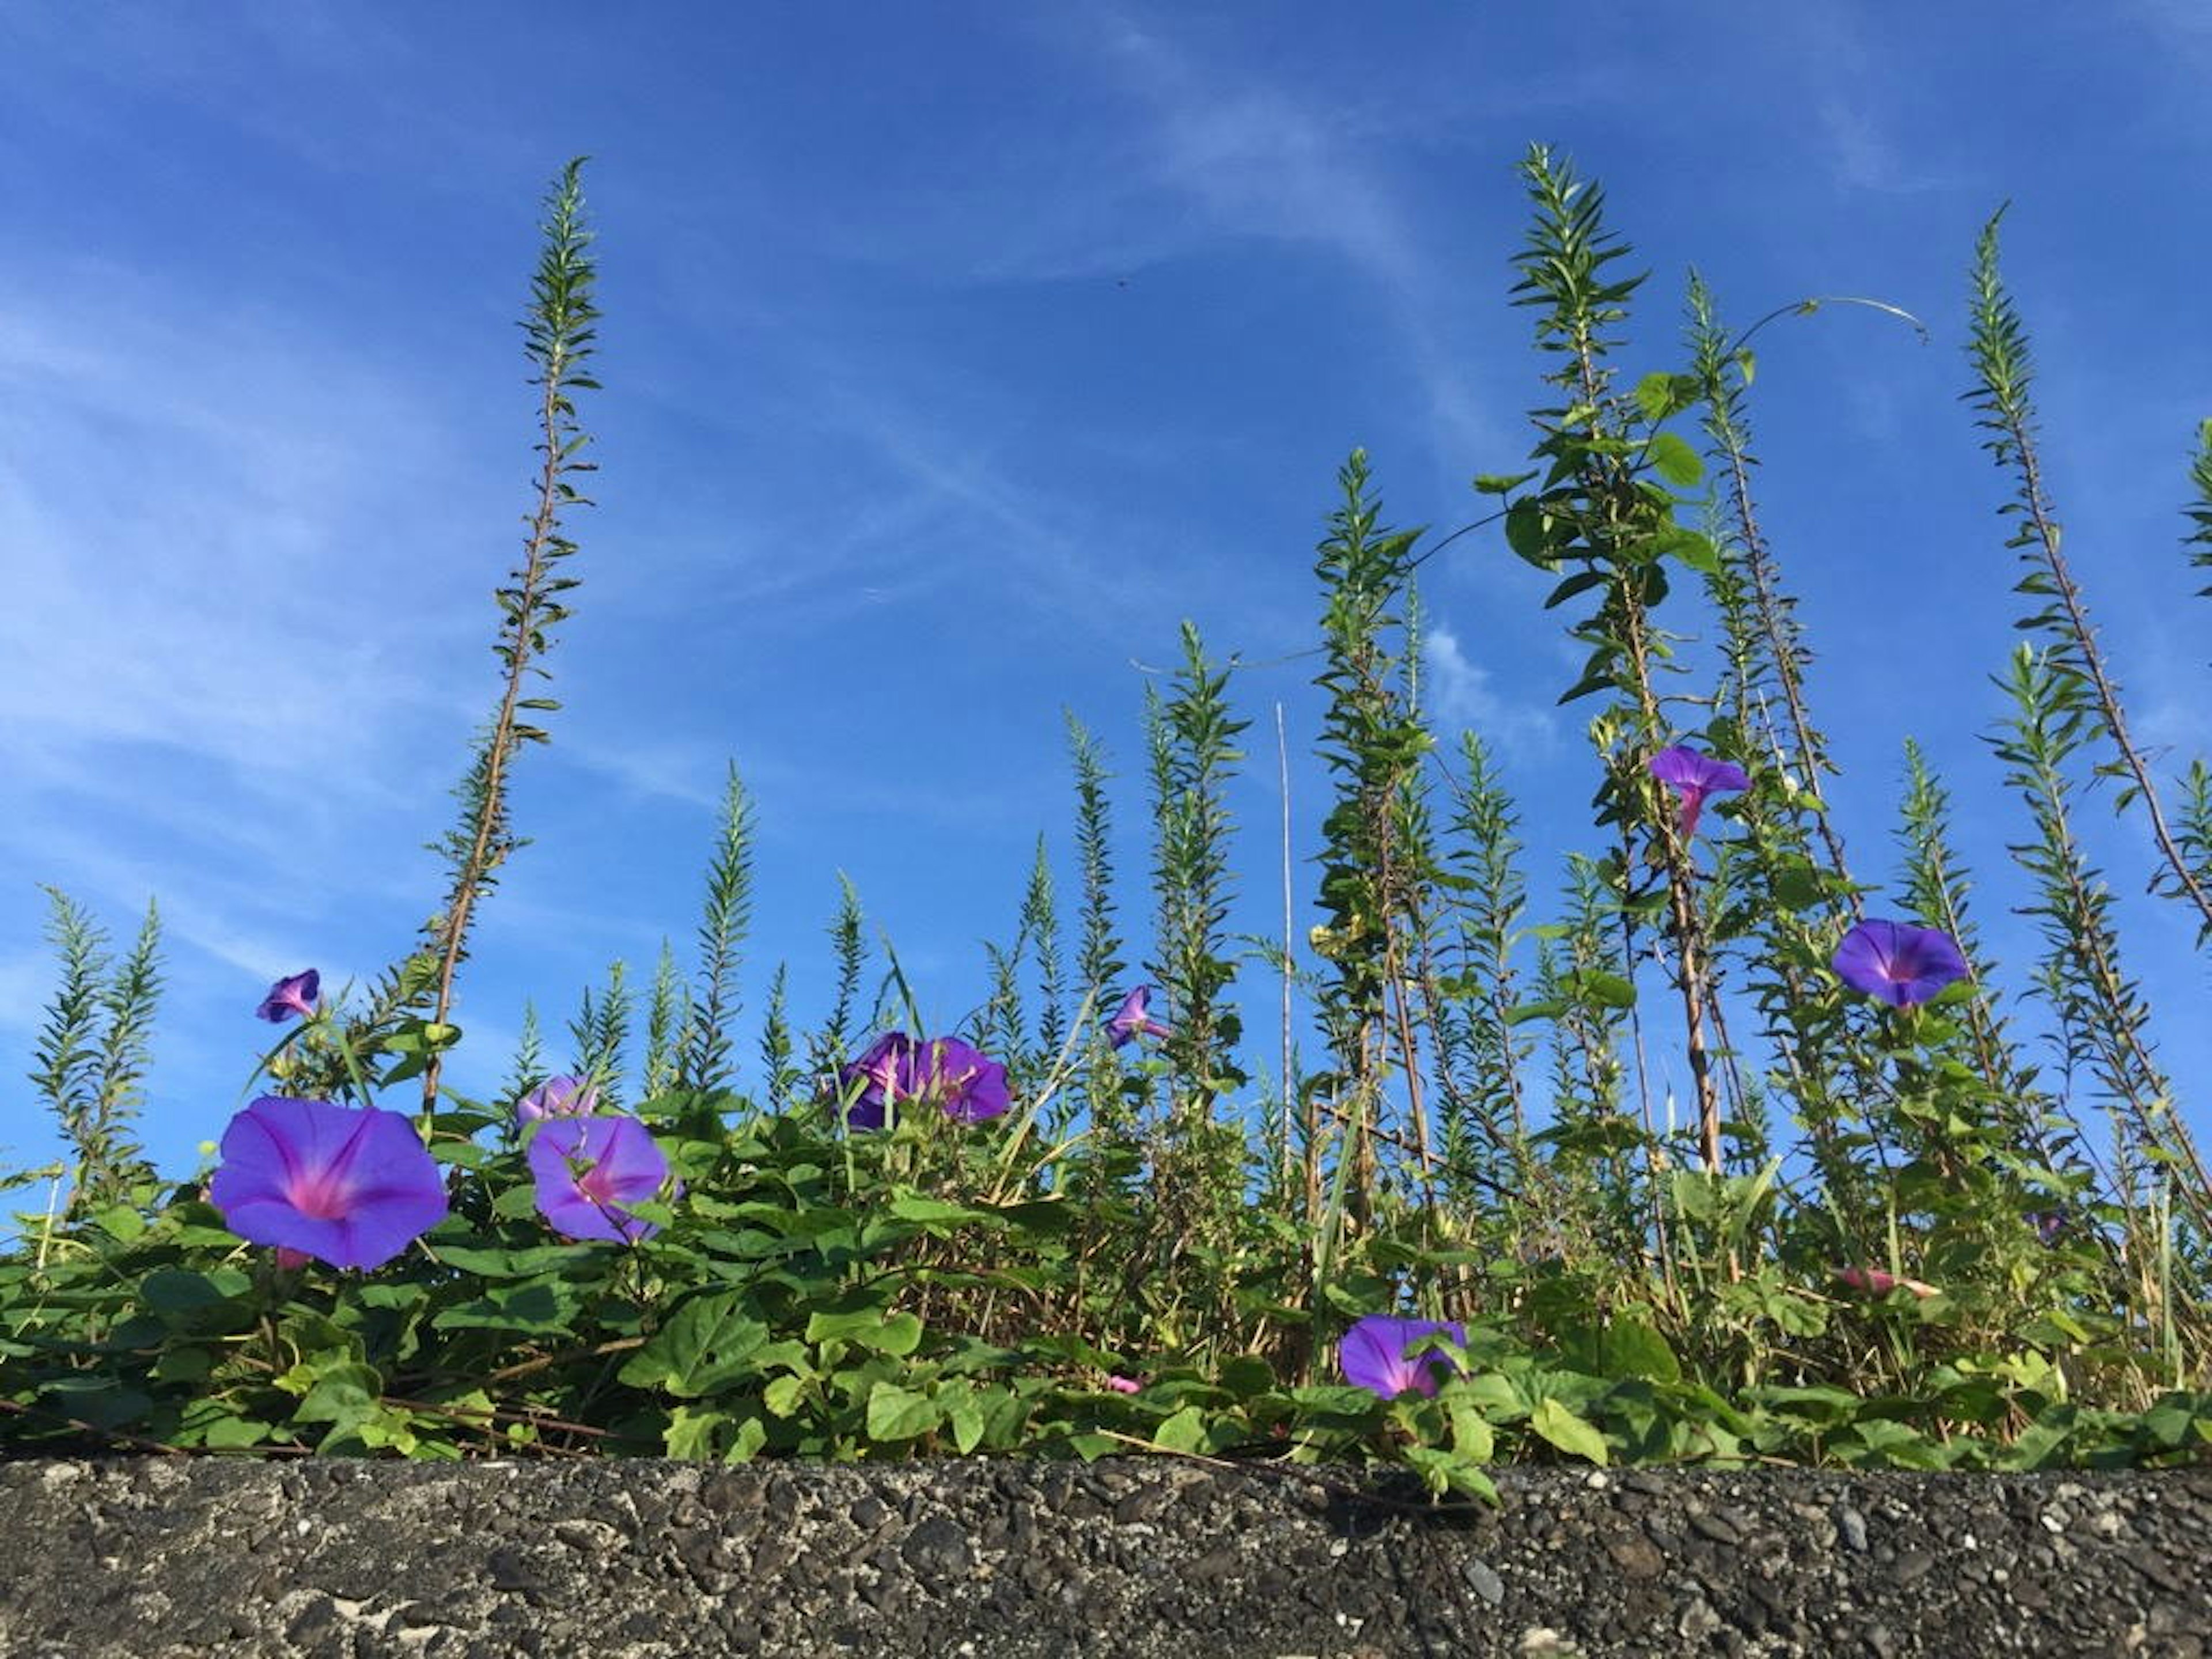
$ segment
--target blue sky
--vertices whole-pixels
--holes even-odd
[[[524,757],[516,806],[527,847],[487,909],[461,1001],[461,1088],[501,1075],[528,995],[556,1027],[615,957],[646,975],[665,934],[688,949],[725,762],[736,759],[761,811],[748,1011],[787,957],[802,1017],[827,998],[826,923],[844,870],[898,945],[933,1022],[950,1024],[983,996],[982,938],[1006,938],[1040,829],[1072,885],[1062,707],[1099,732],[1117,763],[1125,914],[1146,915],[1139,664],[1171,661],[1179,618],[1256,663],[1313,642],[1311,556],[1345,453],[1365,445],[1394,520],[1452,529],[1480,512],[1468,477],[1516,467],[1540,368],[1505,292],[1522,214],[1512,165],[1532,139],[1571,151],[1651,270],[1630,368],[1669,366],[1684,267],[1696,263],[1738,322],[1812,293],[1873,295],[1927,318],[1935,343],[1864,311],[1770,329],[1754,401],[1766,520],[1817,651],[1814,703],[1848,769],[1832,793],[1863,872],[1886,877],[1902,737],[1917,735],[1954,788],[1989,941],[2016,988],[2030,957],[2002,845],[2021,831],[1984,744],[2015,607],[1996,477],[1961,408],[1964,273],[1976,228],[2007,198],[2007,270],[2039,349],[2051,486],[2143,737],[2183,759],[2209,744],[2203,615],[2178,548],[2186,455],[2212,377],[2193,282],[2210,253],[2212,16],[2185,0],[2106,4],[1401,6],[1360,19],[1322,5],[1028,6],[931,4],[606,7],[27,6],[0,14],[0,1164],[52,1154],[24,1073],[52,975],[39,882],[60,884],[126,939],[149,895],[164,908],[168,984],[144,1135],[173,1174],[221,1131],[268,1030],[250,1010],[279,973],[370,974],[403,948],[438,894],[430,840],[496,684],[489,591],[517,552],[531,440],[518,333],[539,194],[563,159],[584,152],[602,268],[596,510],[579,517],[578,615],[560,630],[554,746]],[[1427,567],[1437,709],[1492,738],[1526,815],[1539,894],[1583,830],[1590,783],[1577,714],[1553,708],[1574,660],[1539,609],[1543,581],[1481,533]],[[2127,908],[2131,963],[2164,1008],[2163,1054],[2186,1085],[2212,1054],[2185,920],[2134,903],[2144,852],[2094,804],[2081,822]],[[1235,682],[1256,753],[1235,798],[1255,927],[1276,887],[1272,705],[1311,744],[1310,663],[1285,663]],[[1301,855],[1313,850],[1320,777],[1304,762],[1294,781]]]

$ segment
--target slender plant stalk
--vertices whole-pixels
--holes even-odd
[[[2011,849],[2038,884],[2039,900],[2030,911],[2040,922],[2046,946],[2038,981],[2057,1018],[2068,1065],[2086,1059],[2094,1066],[2111,1102],[2124,1109],[2140,1143],[2186,1169],[2181,1194],[2200,1225],[2212,1231],[2212,1179],[2174,1103],[2171,1085],[2153,1054],[2146,1034],[2149,1012],[2122,968],[2110,915],[2110,894],[2084,857],[2071,827],[2065,765],[2094,725],[2093,692],[2057,655],[2022,643],[2014,655],[2005,685],[2017,708],[1996,749],[2010,769],[2008,779],[2029,806],[2036,837]],[[2124,1171],[2130,1163],[2124,1145],[2115,1152]]]
[[[522,562],[497,596],[504,620],[495,650],[507,671],[498,712],[487,738],[475,835],[445,907],[431,1024],[443,1026],[453,1006],[454,974],[465,946],[474,903],[505,830],[508,769],[525,741],[548,742],[545,732],[520,717],[556,708],[555,699],[522,695],[529,675],[545,676],[536,659],[550,646],[547,630],[570,613],[557,598],[577,584],[556,572],[576,547],[562,532],[562,514],[568,508],[589,504],[568,480],[596,468],[580,456],[590,440],[577,422],[572,394],[599,385],[584,369],[592,352],[599,312],[590,295],[597,276],[584,217],[580,157],[569,161],[547,200],[544,240],[526,321],[526,354],[538,369],[532,383],[538,386],[539,471]],[[436,1104],[443,1054],[434,1048],[423,1073],[422,1108],[426,1119]]]
[[[1982,416],[1978,424],[1992,434],[1986,446],[2015,478],[2015,496],[2006,510],[2021,520],[2009,544],[2019,548],[2031,568],[2017,591],[2049,602],[2026,622],[2051,636],[2059,650],[2058,666],[2085,679],[2094,696],[2096,728],[2112,747],[2115,758],[2097,769],[2100,775],[2124,775],[2128,781],[2114,804],[2118,811],[2140,799],[2173,895],[2185,897],[2199,913],[2200,941],[2212,938],[2212,884],[2200,878],[2171,829],[2144,754],[2130,733],[2120,695],[2075,579],[2061,550],[2061,532],[2043,479],[2031,392],[2033,371],[2027,333],[2002,279],[1998,259],[2001,207],[1978,238],[1972,279],[1971,356],[1978,382],[1967,397]]]
[[[1702,384],[1707,453],[1719,457],[1725,469],[1726,503],[1733,543],[1749,584],[1765,656],[1783,698],[1791,754],[1813,809],[1812,817],[1834,872],[1848,878],[1849,864],[1827,809],[1821,778],[1835,772],[1824,737],[1810,720],[1803,676],[1809,657],[1795,614],[1796,600],[1781,590],[1779,573],[1760,522],[1751,483],[1752,453],[1746,394],[1749,369],[1747,351],[1730,352],[1709,289],[1694,270],[1689,283],[1692,373]],[[1862,914],[1856,890],[1847,888],[1842,896],[1854,921]]]
[[[1649,606],[1666,581],[1656,553],[1703,542],[1673,525],[1671,511],[1639,474],[1641,461],[1658,451],[1660,434],[1624,455],[1627,432],[1610,387],[1606,330],[1627,315],[1627,301],[1643,278],[1611,278],[1605,268],[1629,250],[1603,226],[1602,192],[1537,145],[1521,166],[1536,220],[1519,265],[1516,303],[1544,308],[1537,330],[1540,347],[1565,360],[1549,378],[1573,398],[1567,408],[1538,411],[1538,425],[1547,435],[1535,453],[1552,461],[1553,485],[1544,496],[1517,501],[1507,519],[1507,533],[1516,550],[1549,570],[1568,557],[1588,567],[1554,598],[1595,583],[1602,599],[1598,614],[1576,633],[1594,652],[1583,680],[1566,697],[1611,687],[1627,696],[1627,705],[1593,726],[1607,736],[1607,776],[1599,800],[1607,817],[1656,819],[1689,1067],[1695,1093],[1701,1155],[1709,1173],[1722,1171],[1721,1105],[1705,1030],[1710,972],[1689,852],[1670,812],[1657,799],[1644,764],[1663,744],[1668,729],[1653,676],[1663,644],[1650,619]],[[1687,469],[1675,482],[1693,481],[1698,470],[1694,453],[1675,439]]]
[[[728,1087],[733,1076],[734,1023],[739,1003],[737,979],[742,947],[750,925],[753,878],[754,814],[752,805],[733,763],[728,769],[699,933],[699,966],[684,1041],[678,1044],[677,1088],[708,1094]]]

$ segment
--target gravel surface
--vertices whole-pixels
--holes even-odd
[[[1332,1474],[1328,1483],[1150,1459],[1083,1465],[983,1461],[866,1468],[614,1461],[459,1465],[154,1459],[0,1462],[0,1654],[6,1659],[169,1659],[173,1656],[439,1659],[716,1659],[720,1656],[1116,1656],[1118,1659],[1393,1659],[1400,1654],[1563,1659],[1713,1654],[1960,1659],[2017,1654],[2204,1659],[2212,1650],[2212,1472],[2021,1476],[1502,1470],[1500,1509],[1425,1515],[1405,1490]]]

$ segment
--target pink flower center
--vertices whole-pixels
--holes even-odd
[[[287,1194],[294,1206],[302,1214],[319,1220],[331,1221],[343,1219],[350,1209],[351,1193],[348,1184],[337,1171],[326,1169],[303,1172],[292,1182]]]
[[[616,1196],[611,1188],[612,1176],[604,1163],[595,1163],[591,1169],[581,1175],[577,1181],[578,1190],[594,1203],[603,1206],[616,1203]]]

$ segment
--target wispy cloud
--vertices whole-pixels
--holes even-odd
[[[1164,35],[1125,19],[1109,22],[1107,64],[1151,115],[1146,170],[1155,188],[1198,208],[1202,222],[1213,235],[1269,238],[1333,251],[1378,288],[1400,329],[1404,359],[1423,388],[1443,450],[1457,457],[1497,449],[1503,429],[1473,392],[1465,352],[1449,324],[1454,300],[1439,284],[1437,262],[1425,251],[1389,175],[1366,159],[1377,147],[1355,109],[1316,106],[1288,88],[1220,64],[1200,64]]]
[[[1524,760],[1545,757],[1555,748],[1559,736],[1556,715],[1550,708],[1504,696],[1493,687],[1492,672],[1470,659],[1453,629],[1431,623],[1422,639],[1430,707],[1444,725],[1469,727],[1504,753]]]
[[[185,317],[176,293],[155,295],[96,270],[82,271],[69,303],[0,289],[0,537],[9,549],[9,605],[0,611],[0,648],[11,669],[0,681],[0,760],[43,776],[65,771],[101,744],[144,744],[203,763],[252,794],[285,794],[312,775],[318,797],[379,787],[377,768],[411,720],[451,700],[419,664],[423,633],[437,637],[455,578],[441,568],[439,536],[390,503],[393,474],[434,474],[434,416],[369,362],[263,319]],[[412,591],[424,604],[394,627],[393,596]]]
[[[57,985],[58,975],[55,963],[46,953],[27,948],[0,954],[0,1027],[24,1033],[34,1031],[40,1026],[45,1001]]]
[[[1890,121],[1878,112],[1869,94],[1852,97],[1831,93],[1820,99],[1817,110],[1819,123],[1838,181],[1848,188],[1893,194],[1911,194],[1948,187],[1954,180],[1908,150],[1896,135]]]
[[[0,545],[6,548],[9,600],[0,617],[0,775],[9,778],[9,811],[0,815],[0,862],[25,873],[25,887],[0,896],[0,911],[24,927],[37,912],[29,878],[59,884],[120,927],[158,892],[171,956],[202,958],[183,980],[252,987],[299,966],[338,913],[402,887],[424,830],[412,806],[450,785],[472,696],[431,665],[454,658],[458,618],[477,619],[483,581],[457,554],[456,538],[481,556],[466,520],[472,489],[452,467],[453,425],[404,369],[332,332],[100,264],[54,268],[40,288],[0,283]]]

